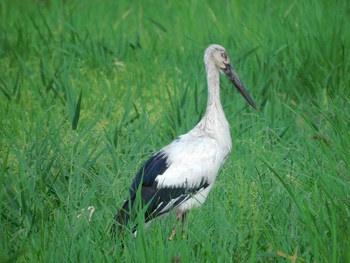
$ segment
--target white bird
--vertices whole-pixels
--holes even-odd
[[[176,210],[176,221],[169,239],[173,239],[176,233],[177,222],[182,218],[182,235],[184,231],[185,216],[187,211],[204,203],[213,186],[220,168],[231,150],[232,144],[230,133],[230,127],[223,110],[220,99],[219,78],[219,72],[225,73],[232,83],[252,107],[256,109],[255,104],[240,80],[231,64],[226,49],[219,45],[213,44],[206,49],[204,56],[204,61],[206,69],[208,89],[208,100],[205,115],[197,125],[187,133],[182,135],[148,159],[138,172],[131,186],[129,196],[115,218],[120,230],[124,226],[141,211],[144,215],[147,225],[156,218],[168,214],[171,210]],[[135,226],[132,231],[136,231]]]

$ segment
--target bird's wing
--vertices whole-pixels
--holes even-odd
[[[215,176],[219,167],[217,157],[217,141],[211,138],[189,138],[184,136],[169,145],[151,157],[141,168],[137,174],[130,188],[130,199],[127,199],[123,207],[128,213],[134,205],[138,191],[143,205],[147,207],[145,212],[146,222],[160,215],[168,212],[173,208],[184,202],[200,191],[209,186],[215,179],[210,177]]]

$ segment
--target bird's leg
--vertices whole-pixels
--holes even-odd
[[[182,211],[178,211],[176,216],[176,220],[172,231],[169,237],[169,240],[173,240],[176,234],[176,230],[179,219],[182,218],[183,220],[183,215],[184,215]]]
[[[182,239],[185,239],[186,235],[185,237],[185,224],[186,214],[187,216],[186,212],[182,214]]]

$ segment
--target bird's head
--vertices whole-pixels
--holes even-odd
[[[224,69],[228,63],[229,64],[230,64],[230,60],[226,50],[225,48],[221,46],[216,44],[213,44],[209,46],[205,52],[205,60],[212,60],[217,68],[220,69]]]
[[[206,49],[204,58],[205,62],[212,61],[220,72],[224,73],[228,77],[231,82],[246,100],[254,109],[257,109],[255,104],[244,86],[240,80],[230,61],[229,57],[225,48],[221,46],[216,44],[212,44]]]

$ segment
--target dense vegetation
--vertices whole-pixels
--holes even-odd
[[[350,256],[350,34],[350,1],[345,1],[127,1],[55,1],[3,0],[0,6],[0,262],[83,262],[87,261],[128,262],[251,262],[350,262]],[[222,78],[221,97],[231,128],[234,146],[206,203],[199,209],[193,210],[188,217],[187,239],[176,238],[174,242],[167,239],[174,221],[174,215],[159,221],[135,237],[127,237],[123,251],[110,240],[109,229],[114,215],[123,202],[132,179],[140,165],[153,153],[195,125],[205,111],[207,91],[202,53],[211,42],[226,46],[237,72],[259,107],[259,112],[252,110],[226,79]]]

